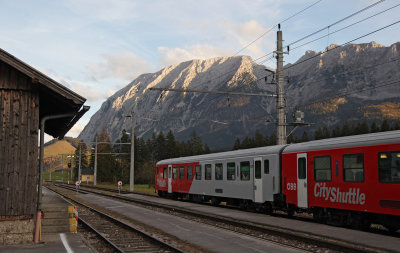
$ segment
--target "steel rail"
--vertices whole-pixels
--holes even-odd
[[[124,201],[131,202],[143,205],[146,205],[170,211],[205,219],[208,219],[217,222],[226,223],[226,224],[253,230],[260,232],[267,233],[277,236],[312,244],[340,251],[356,253],[365,253],[388,252],[386,249],[376,248],[364,245],[357,245],[353,243],[333,238],[329,238],[315,234],[296,231],[280,227],[269,225],[259,224],[247,221],[239,220],[239,221],[232,218],[224,217],[208,213],[199,212],[173,206],[158,203],[145,200],[135,199],[120,195],[112,195],[101,192],[99,192],[88,190],[84,190],[87,192]],[[95,187],[100,189],[108,192],[108,188]]]
[[[82,206],[98,214],[103,217],[104,217],[112,222],[116,223],[119,226],[123,227],[127,229],[135,232],[139,234],[145,238],[153,242],[174,252],[184,253],[182,252],[185,252],[181,250],[168,243],[162,241],[145,232],[135,228],[131,226],[123,221],[113,217],[97,209],[72,198],[62,193],[58,192],[51,188],[47,187],[48,189],[53,191],[65,198]],[[120,248],[111,242],[110,245],[114,248],[115,248],[120,252],[124,252],[123,250],[119,249]],[[72,188],[68,189],[69,188],[64,187],[63,188],[70,190],[75,190]],[[78,219],[81,220],[81,219],[78,215]],[[108,244],[108,242],[110,240],[106,240]],[[96,234],[100,234],[98,233],[96,232]],[[103,238],[102,234],[101,237]]]

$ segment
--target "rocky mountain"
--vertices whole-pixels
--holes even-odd
[[[92,117],[78,138],[90,142],[103,127],[107,128],[112,140],[120,138],[122,129],[131,130],[131,119],[125,116],[135,113],[135,135],[149,139],[153,133],[172,131],[178,139],[186,139],[194,129],[212,149],[230,149],[236,137],[252,136],[257,129],[266,135],[275,132],[276,111],[275,106],[276,99],[271,97],[240,96],[203,93],[189,93],[150,91],[150,87],[205,90],[216,91],[236,91],[269,94],[275,93],[275,85],[266,84],[264,77],[270,75],[262,65],[257,65],[249,56],[237,56],[233,57],[221,57],[205,60],[194,60],[167,67],[155,73],[144,74],[106,100],[101,107]],[[349,120],[371,119],[400,119],[400,63],[399,58],[400,42],[387,47],[372,42],[365,44],[352,44],[335,49],[336,45],[331,45],[323,52],[308,51],[296,63],[285,65],[285,76],[289,83],[285,85],[288,117],[287,122],[291,121],[291,112],[298,107],[306,113],[305,121],[316,123],[313,127],[318,127],[322,124],[331,127]],[[271,83],[271,76],[266,81]],[[312,127],[305,129],[311,131]]]

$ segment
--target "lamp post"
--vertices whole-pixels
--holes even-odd
[[[134,129],[135,123],[134,116],[134,112],[132,112],[131,115],[125,116],[131,118],[132,129],[131,130],[131,153],[130,170],[130,185],[129,189],[131,193],[132,192],[134,191],[134,137]]]
[[[97,184],[97,137],[96,135],[95,142],[95,154],[94,169],[94,180],[93,185],[96,186]]]
[[[79,158],[78,173],[78,181],[82,180],[81,179],[81,157],[82,153],[81,155],[82,149],[82,145],[79,145]]]

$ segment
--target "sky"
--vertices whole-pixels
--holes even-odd
[[[108,97],[127,85],[141,74],[156,72],[167,66],[194,59],[205,59],[222,56],[249,55],[258,63],[275,69],[276,64],[270,54],[276,47],[276,38],[277,24],[280,23],[285,46],[317,31],[321,32],[290,46],[290,53],[284,56],[285,64],[296,62],[307,50],[322,51],[332,43],[340,45],[400,20],[400,6],[388,9],[399,4],[398,0],[202,0],[25,0],[0,0],[0,48],[6,51],[87,99],[86,104],[92,107],[66,135],[77,137],[91,117]],[[400,40],[400,22],[378,32],[354,41],[353,43],[367,43],[373,41],[388,46]],[[374,3],[378,4],[341,22],[336,22]],[[369,17],[370,18],[341,31],[334,32]],[[322,38],[311,43],[306,43],[320,37]]]

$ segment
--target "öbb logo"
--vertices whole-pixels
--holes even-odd
[[[323,198],[332,202],[333,203],[340,203],[360,205],[364,205],[366,200],[365,193],[360,193],[360,189],[358,188],[351,188],[346,192],[342,192],[339,187],[326,187],[325,183],[316,183],[314,187],[314,196],[317,198]]]

